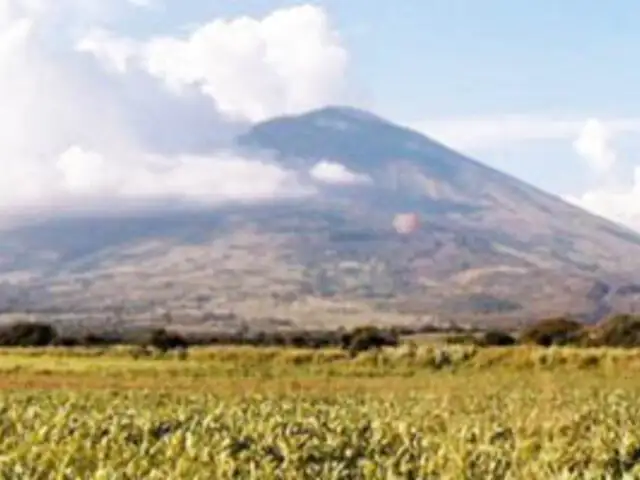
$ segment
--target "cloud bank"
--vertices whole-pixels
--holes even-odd
[[[184,37],[160,36],[140,40],[105,28],[100,19],[114,18],[123,11],[142,14],[157,2],[126,0],[59,0],[0,0],[0,212],[47,207],[69,210],[122,201],[146,202],[150,199],[167,199],[203,203],[309,194],[309,188],[299,183],[295,172],[287,171],[265,158],[244,158],[233,152],[231,139],[251,122],[282,114],[298,113],[339,99],[343,88],[348,58],[323,9],[309,5],[279,10],[263,18],[216,19],[195,28]]]
[[[504,114],[506,115],[440,118],[410,123],[409,126],[451,146],[459,150],[477,151],[519,142],[549,140],[572,140],[582,133],[585,123],[584,116],[574,115],[565,115],[559,116],[527,114]],[[600,120],[606,124],[609,132],[613,135],[624,133],[640,133],[640,118],[614,118]]]
[[[583,126],[582,130],[573,145],[577,153],[581,156],[597,178],[596,184],[593,188],[578,196],[567,195],[565,199],[587,210],[604,217],[609,218],[640,231],[640,167],[634,167],[632,172],[624,171],[619,162],[620,156],[614,147],[615,131],[606,123],[596,119],[589,119]]]

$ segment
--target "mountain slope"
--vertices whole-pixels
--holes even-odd
[[[385,200],[379,202],[386,210],[419,208],[422,214],[447,224],[482,231],[488,236],[505,237],[521,242],[518,246],[524,249],[544,248],[549,257],[559,257],[573,249],[575,255],[584,256],[583,262],[566,257],[566,266],[573,264],[579,268],[582,263],[618,271],[630,266],[624,253],[636,252],[640,244],[640,235],[583,211],[549,194],[542,192],[527,184],[466,157],[415,132],[392,125],[382,119],[347,108],[328,108],[302,116],[276,119],[257,126],[240,140],[244,145],[274,151],[284,164],[309,169],[316,161],[333,160],[356,172],[366,173],[373,178],[375,185],[371,197]]]
[[[176,211],[116,218],[51,218],[0,232],[0,306],[9,310],[40,309],[61,318],[116,322],[157,318],[169,310],[177,322],[229,327],[244,319],[280,324],[286,321],[309,324],[411,321],[432,316],[461,321],[513,321],[569,312],[591,319],[614,308],[622,295],[624,308],[635,309],[640,262],[640,236],[464,156],[424,136],[359,110],[332,107],[297,116],[278,118],[255,126],[237,141],[243,149],[273,155],[281,165],[298,173],[299,181],[316,189],[315,196],[206,210]],[[400,235],[393,227],[394,216],[405,211],[419,214],[420,227],[408,235]],[[322,163],[333,166],[333,176],[314,175]]]

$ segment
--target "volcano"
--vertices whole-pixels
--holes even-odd
[[[248,204],[193,210],[159,211],[121,216],[52,217],[2,230],[0,238],[0,304],[5,312],[33,311],[75,321],[166,318],[166,314],[183,324],[235,326],[237,322],[333,326],[365,323],[449,322],[482,324],[526,321],[543,316],[571,314],[588,321],[617,308],[635,310],[639,292],[640,234],[599,217],[459,153],[423,135],[364,111],[343,107],[330,107],[300,115],[277,118],[255,125],[236,140],[239,150],[255,155],[265,155],[295,174],[310,194]],[[410,229],[402,219],[411,218]]]

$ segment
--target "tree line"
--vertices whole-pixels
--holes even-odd
[[[621,314],[609,317],[594,325],[586,325],[570,318],[562,317],[546,319],[532,323],[521,330],[518,334],[514,334],[498,330],[490,330],[479,335],[455,335],[447,338],[447,344],[472,344],[480,346],[501,346],[534,345],[545,347],[562,346],[587,347],[633,348],[640,347],[640,316]]]
[[[319,330],[257,331],[244,330],[233,332],[213,332],[187,335],[161,328],[155,328],[130,331],[88,332],[66,335],[61,335],[53,324],[39,322],[18,322],[0,327],[0,347],[105,347],[119,345],[130,345],[152,348],[164,352],[175,350],[185,350],[193,346],[241,346],[306,348],[311,349],[340,348],[354,354],[376,348],[399,346],[403,338],[422,333],[445,333],[432,326],[426,326],[415,329],[400,327],[383,328],[372,326],[357,327],[353,329]],[[586,325],[565,317],[546,319],[530,324],[517,333],[494,329],[479,332],[446,329],[445,343],[471,345],[482,347],[506,347],[519,345],[593,347],[640,347],[640,316],[626,315],[616,315],[595,325]]]
[[[0,327],[0,347],[104,347],[120,345],[129,345],[154,348],[163,352],[174,350],[184,350],[194,346],[211,346],[215,345],[226,346],[284,347],[317,349],[328,348],[341,348],[354,354],[374,348],[399,345],[401,336],[408,331],[396,328],[358,327],[351,330],[342,329],[334,330],[260,331],[216,332],[187,335],[161,328],[146,329],[127,332],[112,331],[99,333],[94,332],[72,335],[61,335],[53,325],[40,322],[19,322]]]

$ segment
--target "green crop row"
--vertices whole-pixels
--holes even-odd
[[[408,479],[451,478],[490,479],[626,478],[638,478],[640,455],[640,404],[637,390],[603,390],[593,385],[579,389],[545,388],[544,384],[521,381],[499,389],[488,386],[468,392],[425,388],[410,395],[338,395],[314,398],[301,395],[220,397],[213,394],[183,394],[142,392],[86,393],[57,392],[7,393],[0,395],[0,477],[27,479],[168,479],[284,478],[289,479]]]

